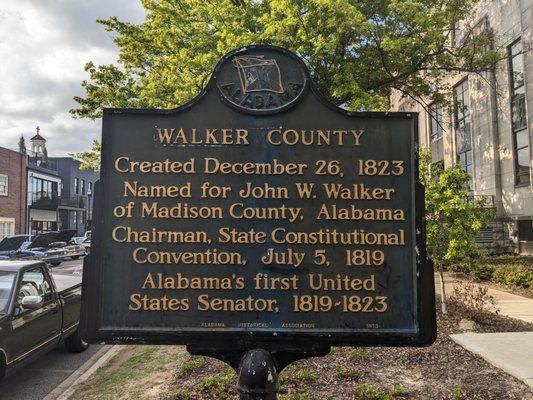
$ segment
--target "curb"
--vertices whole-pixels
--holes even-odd
[[[87,380],[101,367],[105,366],[117,353],[123,349],[123,346],[116,345],[114,346],[105,346],[96,353],[51,392],[42,399],[45,400],[66,400],[70,398],[80,384]]]

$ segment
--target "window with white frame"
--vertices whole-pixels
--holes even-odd
[[[0,174],[0,196],[8,196],[8,176],[6,175]]]
[[[0,217],[0,240],[1,240],[5,237],[14,235],[15,229],[15,219],[13,218],[4,218]]]

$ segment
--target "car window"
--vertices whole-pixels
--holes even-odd
[[[12,272],[6,272],[0,271],[0,314],[4,314],[7,313],[7,307],[9,306],[9,302],[14,282],[16,277],[16,273]]]
[[[52,293],[50,285],[45,276],[41,268],[37,268],[29,271],[27,271],[23,274],[19,289],[18,296],[19,304],[24,296],[41,296],[45,302],[52,299]]]

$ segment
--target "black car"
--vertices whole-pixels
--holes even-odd
[[[42,261],[0,261],[0,377],[31,360],[49,351],[62,341],[70,352],[80,352],[85,350],[89,345],[80,337],[78,328],[81,302],[81,275],[72,273],[67,268],[63,272],[61,267],[53,272]]]
[[[16,251],[20,250],[22,246],[25,242],[29,241],[29,235],[16,235],[14,236],[5,237],[0,243],[0,260],[10,259]]]

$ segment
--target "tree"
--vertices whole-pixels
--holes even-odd
[[[42,153],[42,163],[45,164],[48,162],[48,152],[46,146],[43,146]]]
[[[21,135],[18,142],[19,153],[26,155],[27,153],[25,142],[25,139],[23,135]]]
[[[92,170],[98,172],[100,169],[100,163],[101,145],[98,141],[94,140],[91,150],[72,154],[69,155],[81,161],[80,169],[87,170]]]
[[[451,71],[479,72],[491,68],[499,58],[498,51],[489,51],[490,36],[465,26],[467,39],[459,46],[451,46],[450,35],[453,26],[470,12],[477,0],[262,0],[142,0],[146,17],[141,25],[120,21],[115,17],[97,21],[115,35],[115,43],[121,48],[117,65],[99,65],[89,62],[84,66],[90,78],[82,83],[86,93],[84,97],[75,97],[79,107],[70,111],[76,117],[99,118],[104,107],[136,107],[173,108],[193,98],[206,84],[217,61],[230,50],[247,44],[264,43],[282,46],[294,51],[304,59],[319,90],[334,103],[352,110],[386,110],[391,90],[396,89],[413,97],[442,102],[448,92],[442,78]]]
[[[420,179],[425,188],[426,243],[429,257],[433,260],[439,271],[441,284],[442,312],[446,314],[446,295],[443,272],[445,268],[466,258],[474,258],[478,256],[479,251],[474,240],[480,229],[485,226],[494,217],[494,210],[488,207],[486,199],[482,197],[476,200],[470,198],[467,189],[470,178],[468,174],[457,165],[445,170],[438,164],[431,164],[431,154],[427,151],[420,151]]]

